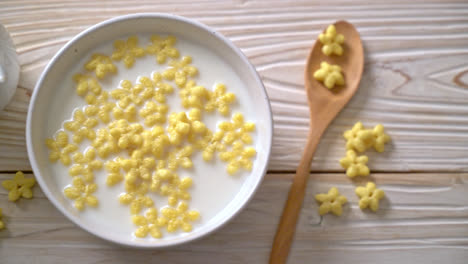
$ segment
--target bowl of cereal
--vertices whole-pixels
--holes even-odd
[[[167,14],[134,14],[111,19],[93,26],[73,38],[54,56],[41,75],[33,93],[28,113],[26,135],[29,159],[38,182],[46,196],[66,217],[85,230],[99,237],[122,245],[147,248],[161,248],[191,241],[210,233],[232,219],[251,199],[265,175],[272,142],[272,116],[267,94],[255,69],[241,51],[223,36],[204,25],[189,19]]]

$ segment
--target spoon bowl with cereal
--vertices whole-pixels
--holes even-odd
[[[306,145],[289,193],[275,237],[270,256],[270,263],[286,263],[288,255],[294,236],[296,226],[304,197],[312,159],[321,137],[328,126],[331,122],[350,100],[357,90],[362,75],[364,63],[364,55],[362,43],[359,34],[353,25],[344,21],[339,21],[329,27],[319,37],[309,55],[305,69],[305,86],[310,112],[310,128]]]

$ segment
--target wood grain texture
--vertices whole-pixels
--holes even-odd
[[[30,96],[39,75],[50,58],[72,37],[93,24],[118,15],[140,12],[168,12],[199,20],[224,34],[242,49],[259,71],[270,96],[274,114],[275,134],[270,170],[291,171],[297,166],[307,135],[308,114],[303,85],[303,70],[306,56],[318,33],[328,24],[340,18],[353,22],[361,34],[367,55],[364,76],[357,95],[329,128],[318,150],[312,165],[312,171],[341,171],[337,161],[344,153],[342,132],[360,119],[367,125],[384,124],[394,140],[384,154],[370,153],[370,166],[373,171],[466,171],[468,167],[468,120],[466,116],[468,112],[468,3],[464,0],[448,2],[440,0],[422,1],[327,1],[326,5],[321,1],[200,1],[199,5],[192,1],[124,1],[49,1],[0,1],[0,20],[11,33],[18,51],[22,69],[19,88],[9,107],[0,114],[0,171],[31,169],[26,154],[24,135],[26,113]]]
[[[377,214],[361,211],[358,207],[354,187],[362,183],[349,181],[343,174],[311,174],[301,217],[288,263],[377,263],[381,264],[408,263],[442,263],[465,264],[468,257],[468,174],[377,174],[373,176],[376,184],[387,193]],[[164,250],[139,250],[120,247],[97,238],[78,228],[58,212],[47,200],[37,186],[34,190],[34,198],[30,200],[21,200],[17,203],[6,202],[6,190],[0,187],[0,206],[4,211],[7,230],[0,232],[0,259],[7,264],[40,263],[56,264],[69,263],[125,263],[166,263],[170,264],[187,263],[188,257],[193,264],[220,263],[267,263],[271,243],[293,174],[272,174],[267,176],[251,203],[231,222],[215,233],[194,243]],[[316,193],[327,191],[331,186],[336,186],[349,200],[341,217],[331,215],[319,216],[317,205],[313,198]],[[13,176],[12,174],[0,174],[0,181]]]
[[[270,97],[274,115],[275,133],[270,171],[294,171],[297,165],[306,139],[309,118],[303,85],[303,70],[306,57],[318,33],[328,24],[340,19],[348,20],[357,27],[362,37],[366,54],[365,72],[358,93],[327,131],[314,159],[311,170],[325,173],[311,175],[289,263],[379,263],[387,264],[444,263],[465,264],[468,256],[468,174],[459,172],[468,171],[468,62],[468,3],[464,0],[445,1],[441,0],[373,0],[297,1],[201,0],[195,1],[175,0],[167,1],[140,0],[134,1],[0,0],[0,22],[10,31],[18,51],[22,69],[19,87],[12,101],[5,111],[0,112],[0,171],[30,170],[24,138],[26,114],[31,94],[38,77],[49,60],[68,40],[89,26],[118,15],[141,12],[168,12],[195,19],[212,27],[226,36],[242,49],[259,71]],[[273,238],[293,174],[269,174],[247,209],[222,229],[197,242],[161,251],[145,251],[119,247],[101,240],[78,228],[59,213],[36,187],[34,199],[13,203],[7,202],[5,189],[0,188],[0,206],[4,211],[7,230],[0,232],[0,263],[149,263],[234,263],[266,263]],[[372,179],[388,194],[377,215],[358,210],[354,187],[359,183],[349,181],[340,170],[337,160],[345,153],[341,133],[359,119],[369,126],[381,122],[387,127],[393,141],[383,154],[370,153],[370,167],[373,172],[395,171],[400,173],[373,174]],[[350,200],[342,217],[319,216],[313,194],[327,191],[330,186],[336,186]],[[13,175],[0,173],[0,181]],[[429,173],[404,173],[424,170]]]

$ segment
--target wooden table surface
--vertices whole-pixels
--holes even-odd
[[[194,243],[164,250],[139,250],[119,247],[92,236],[74,225],[53,207],[38,188],[34,188],[35,198],[14,203],[7,202],[7,192],[0,187],[0,204],[8,228],[0,233],[0,263],[266,263],[277,223],[306,138],[308,123],[308,109],[303,88],[303,69],[306,56],[321,29],[336,20],[345,19],[353,23],[361,33],[366,53],[365,71],[358,93],[328,129],[320,145],[311,168],[311,178],[289,263],[468,263],[468,3],[464,0],[450,2],[442,0],[414,1],[401,0],[317,1],[254,1],[247,0],[225,1],[103,1],[38,1],[0,1],[0,22],[11,32],[22,66],[19,87],[12,101],[4,111],[0,111],[0,180],[10,178],[18,169],[31,173],[25,145],[25,120],[31,94],[38,77],[51,57],[73,36],[95,23],[123,14],[143,12],[168,12],[195,19],[212,27],[226,36],[242,49],[256,67],[266,86],[274,113],[275,136],[268,174],[255,197],[243,212],[227,225],[213,234]],[[361,182],[351,182],[344,174],[337,161],[344,155],[344,142],[340,134],[359,120],[370,126],[379,123],[384,124],[393,140],[383,154],[370,153],[371,178],[388,194],[377,214],[360,212],[353,188]],[[325,191],[331,186],[337,186],[350,200],[342,217],[318,215],[314,194]]]

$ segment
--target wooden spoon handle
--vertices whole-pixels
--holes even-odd
[[[310,172],[310,166],[317,146],[325,128],[320,127],[316,127],[311,129],[303,155],[298,167],[291,187],[287,199],[274,240],[269,262],[271,264],[282,264],[286,263],[289,252],[294,236],[296,226],[300,213]]]

